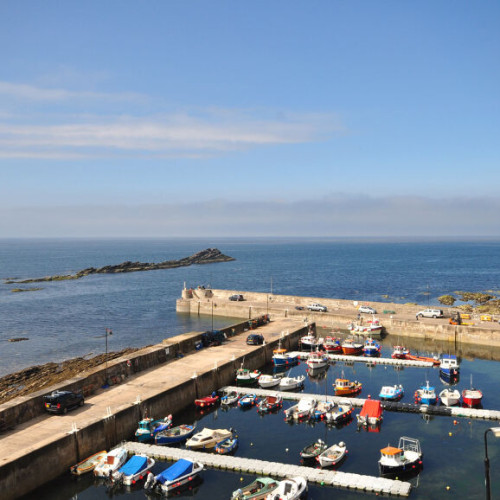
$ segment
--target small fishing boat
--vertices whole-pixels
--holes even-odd
[[[379,398],[382,400],[391,401],[397,401],[401,400],[404,395],[404,391],[403,386],[399,384],[400,385],[387,386],[383,386],[379,394]]]
[[[440,365],[440,376],[445,380],[451,380],[456,379],[459,375],[460,369],[458,361],[456,355],[449,355],[443,354],[441,358]]]
[[[243,408],[243,409],[252,407],[258,403],[258,397],[254,394],[246,394],[248,395],[244,395],[239,399],[238,403],[238,407]]]
[[[335,406],[335,403],[332,401],[322,400],[324,401],[318,401],[315,408],[310,417],[311,419],[316,420],[322,420],[326,418],[326,414],[332,410]]]
[[[196,434],[188,440],[186,442],[186,448],[195,449],[209,449],[214,448],[217,443],[227,438],[232,437],[233,433],[233,429],[212,429],[204,428],[202,431]]]
[[[326,413],[325,418],[328,424],[341,424],[347,421],[352,418],[353,407],[349,401],[344,403],[336,403],[332,409]]]
[[[286,349],[281,347],[281,341],[280,341],[277,349],[273,349],[273,358],[272,356],[274,366],[278,367],[282,367],[293,366],[299,363],[299,354],[297,353],[294,354],[288,353]]]
[[[306,361],[307,366],[312,370],[324,368],[328,366],[329,359],[325,354],[318,352],[320,351],[310,352]]]
[[[182,424],[181,425],[167,429],[163,431],[158,432],[155,436],[155,444],[160,445],[167,445],[181,442],[189,438],[193,435],[196,425]]]
[[[252,371],[248,369],[243,367],[243,362],[241,366],[236,373],[236,383],[239,385],[251,385],[257,382],[261,374],[261,372],[257,370]]]
[[[85,473],[93,471],[96,466],[106,458],[107,452],[104,450],[96,453],[90,456],[84,460],[70,467],[70,473],[74,475],[81,475]]]
[[[159,432],[169,428],[172,424],[172,415],[169,415],[163,419],[155,419],[146,417],[139,421],[137,430],[135,432],[135,436],[139,442],[143,442],[145,443],[153,441],[155,434]]]
[[[483,396],[482,391],[473,387],[472,380],[472,374],[471,377],[471,388],[462,390],[462,401],[464,406],[471,407],[477,407],[481,405]]]
[[[293,377],[283,377],[280,382],[279,389],[283,391],[295,390],[296,389],[300,388],[304,385],[305,375],[299,375],[301,376]]]
[[[307,335],[302,337],[301,338],[299,342],[300,348],[300,349],[304,351],[313,351],[318,349],[322,347],[322,345],[323,339],[319,339],[313,334],[311,333]]]
[[[321,439],[317,439],[315,442],[303,448],[300,453],[301,458],[305,460],[314,459],[328,448],[328,445]]]
[[[335,444],[329,447],[316,457],[316,459],[319,463],[321,467],[327,467],[339,464],[347,455],[347,451],[346,444],[342,441],[337,444]]]
[[[455,389],[445,388],[439,393],[439,397],[442,403],[447,406],[453,406],[459,404],[460,400],[460,393],[459,391]]]
[[[332,354],[337,354],[342,353],[342,348],[340,339],[336,337],[331,336],[327,336],[323,344],[323,347],[326,352]]]
[[[383,416],[383,409],[380,401],[378,400],[366,399],[360,412],[357,416],[357,420],[359,425],[369,425],[373,426],[378,425],[382,422]]]
[[[269,477],[258,477],[257,479],[248,485],[233,492],[232,495],[231,500],[265,500],[266,496],[277,489],[279,481]]]
[[[414,396],[416,404],[423,404],[432,405],[437,403],[437,396],[435,390],[435,388],[429,385],[429,381],[427,381],[425,386],[421,386],[420,388],[416,390]]]
[[[305,478],[298,476],[286,479],[279,482],[277,489],[271,493],[266,496],[266,500],[296,500],[300,498],[304,495],[307,490],[307,482]]]
[[[341,345],[343,354],[348,355],[358,355],[362,354],[363,350],[363,343],[360,342],[352,338],[348,338],[343,341]]]
[[[410,352],[406,347],[398,345],[394,346],[393,347],[393,351],[391,355],[392,359],[406,359],[407,356]]]
[[[363,353],[364,356],[371,357],[375,357],[380,356],[381,348],[381,346],[371,337],[370,337],[366,339],[362,349]]]
[[[424,356],[414,355],[410,353],[406,354],[406,359],[410,360],[419,361],[423,361],[431,363],[434,365],[440,365],[440,360],[438,357],[434,357]]]
[[[239,442],[238,441],[238,437],[233,435],[233,436],[227,438],[219,442],[215,446],[215,452],[219,454],[229,454],[235,451],[238,446]]]
[[[149,471],[154,465],[156,461],[152,458],[142,454],[140,455],[134,455],[119,469],[112,474],[112,478],[113,482],[120,482],[126,486],[130,486],[143,479]]]
[[[275,387],[279,386],[282,378],[274,375],[266,374],[262,374],[264,375],[261,375],[258,381],[259,386],[266,389]]]
[[[201,408],[213,407],[214,406],[218,403],[220,398],[219,397],[216,393],[215,390],[210,396],[206,396],[201,398],[195,399],[194,403],[196,407]]]
[[[285,420],[292,420],[290,419],[299,420],[309,418],[314,410],[316,403],[316,399],[307,397],[309,398],[301,398],[298,403],[292,406],[284,411],[285,416]]]
[[[260,401],[257,406],[257,410],[262,413],[267,413],[272,412],[279,409],[283,407],[283,397],[279,394],[274,395],[276,396],[270,395]]]
[[[238,392],[236,391],[231,391],[220,398],[220,403],[225,406],[229,406],[237,402],[240,396]]]
[[[126,449],[121,447],[118,447],[108,452],[102,461],[95,466],[94,471],[94,475],[98,477],[109,477],[112,473],[116,471],[125,463],[127,459],[128,453]]]
[[[351,381],[347,379],[343,378],[338,378],[335,380],[335,384],[333,384],[335,396],[353,396],[357,395],[361,392],[362,388],[362,383],[355,381]]]
[[[388,475],[419,471],[423,467],[422,454],[419,441],[415,438],[401,437],[399,441],[398,447],[387,446],[381,450],[381,457],[379,460],[379,469],[381,475]]]
[[[161,473],[155,476],[150,472],[145,485],[145,489],[149,491],[156,490],[165,494],[193,480],[203,469],[203,465],[198,462],[194,462],[190,460],[180,459]]]
[[[352,322],[348,325],[348,329],[354,334],[368,335],[372,337],[382,337],[383,327],[380,322],[377,318],[373,317],[372,319],[364,324],[356,323],[357,322]]]

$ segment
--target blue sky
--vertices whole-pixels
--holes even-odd
[[[129,1],[44,2],[20,0],[0,3],[0,235],[5,237],[170,236],[500,236],[500,4],[495,1],[334,1]]]

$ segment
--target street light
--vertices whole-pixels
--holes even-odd
[[[489,459],[487,449],[487,434],[491,431],[495,437],[500,437],[500,427],[494,427],[486,430],[484,434],[485,456],[485,461],[484,459],[485,467],[485,476],[486,498],[487,500],[491,500],[490,484]]]
[[[105,349],[106,353],[105,358],[105,384],[109,383],[108,382],[107,370],[108,366],[108,335],[112,335],[112,331],[110,328],[106,328],[105,331]]]

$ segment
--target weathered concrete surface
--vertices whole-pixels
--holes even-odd
[[[126,383],[99,390],[87,399],[85,406],[63,415],[42,415],[20,425],[11,431],[0,435],[0,489],[3,499],[14,499],[59,476],[73,464],[102,449],[107,449],[121,441],[132,438],[138,422],[146,409],[149,415],[161,417],[178,411],[190,404],[198,397],[208,394],[222,386],[233,383],[236,370],[244,356],[246,368],[255,369],[261,366],[271,358],[273,349],[283,333],[290,332],[284,339],[284,344],[291,349],[296,345],[300,336],[307,330],[307,326],[288,320],[278,320],[257,329],[266,338],[266,346],[246,346],[246,335],[236,335],[221,346],[206,348],[129,377]]]

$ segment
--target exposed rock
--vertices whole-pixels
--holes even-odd
[[[60,275],[20,280],[9,280],[5,282],[6,284],[19,283],[27,283],[76,279],[93,274],[116,273],[143,271],[162,269],[166,269],[189,266],[195,264],[205,264],[231,261],[236,259],[223,254],[217,248],[208,248],[190,256],[177,260],[165,261],[158,263],[148,263],[127,261],[116,265],[109,265],[99,268],[90,267],[82,270],[73,275]]]

